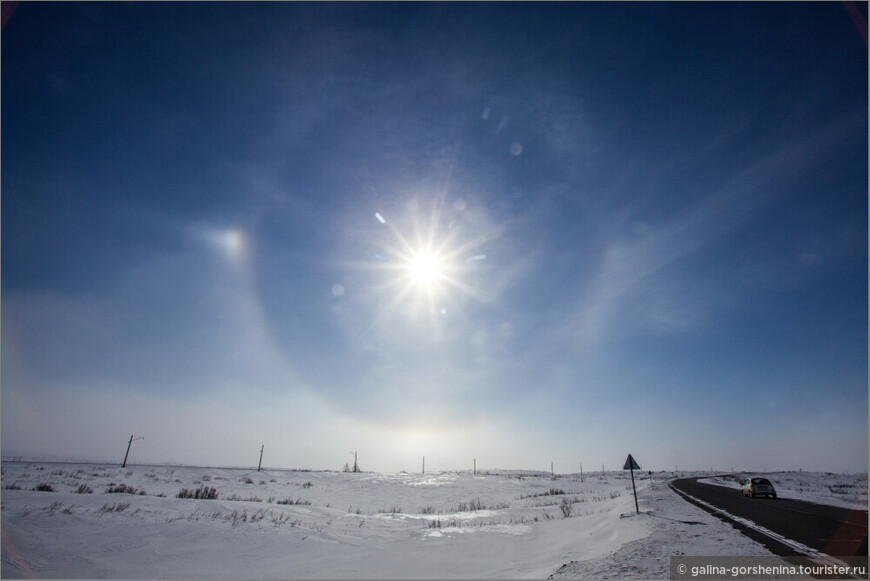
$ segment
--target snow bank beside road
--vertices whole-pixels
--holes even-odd
[[[639,492],[639,502],[640,514],[634,514],[634,505],[624,519],[638,521],[649,527],[651,534],[625,544],[615,551],[602,557],[581,561],[573,561],[562,566],[550,577],[558,579],[576,578],[585,579],[615,578],[620,579],[670,579],[670,557],[686,555],[693,556],[772,556],[767,549],[709,513],[685,501],[669,488],[666,481],[662,480]]]

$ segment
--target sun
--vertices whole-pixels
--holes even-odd
[[[398,211],[396,219],[390,213],[373,212],[374,222],[379,225],[371,234],[366,228],[366,240],[377,250],[372,253],[375,262],[348,262],[355,268],[378,273],[377,279],[372,279],[372,290],[384,300],[379,309],[378,321],[382,321],[399,311],[417,321],[421,314],[430,313],[437,320],[460,311],[469,299],[494,305],[494,297],[480,282],[489,270],[483,248],[500,236],[500,229],[488,227],[480,232],[477,217],[463,218],[466,207],[465,203],[452,205],[454,211],[445,216],[444,205],[436,199],[429,207],[421,207],[415,198],[406,204],[405,213]]]
[[[430,289],[442,280],[445,274],[444,263],[444,259],[436,253],[429,251],[422,251],[420,252],[412,252],[408,257],[407,270],[412,283],[426,289]]]

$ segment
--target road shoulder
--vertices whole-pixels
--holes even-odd
[[[625,544],[617,551],[604,557],[582,561],[572,561],[561,566],[551,575],[550,579],[591,578],[623,578],[666,579],[670,577],[670,556],[772,556],[771,552],[762,545],[705,510],[686,502],[664,482],[638,490],[640,514],[633,513],[625,514],[622,518],[639,518],[648,522],[652,531],[647,537]]]

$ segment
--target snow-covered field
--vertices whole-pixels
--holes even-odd
[[[636,514],[628,471],[553,477],[545,473],[510,471],[409,474],[384,474],[185,467],[6,462],[2,467],[2,578],[42,577],[55,578],[534,578],[558,577],[668,578],[671,555],[768,555],[765,549],[707,513],[681,500],[666,484],[675,474],[661,473],[637,478],[641,514]],[[192,495],[201,498],[178,498],[183,490]],[[866,508],[866,474],[863,481]]]
[[[741,489],[740,481],[747,477],[765,477],[773,484],[779,498],[800,500],[852,509],[868,510],[868,481],[867,474],[839,474],[824,472],[772,472],[718,476],[699,480],[707,483],[732,488],[736,490]]]

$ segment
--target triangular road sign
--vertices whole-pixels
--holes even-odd
[[[630,453],[626,460],[624,465],[623,470],[628,470],[641,469],[641,467],[634,459]]]

